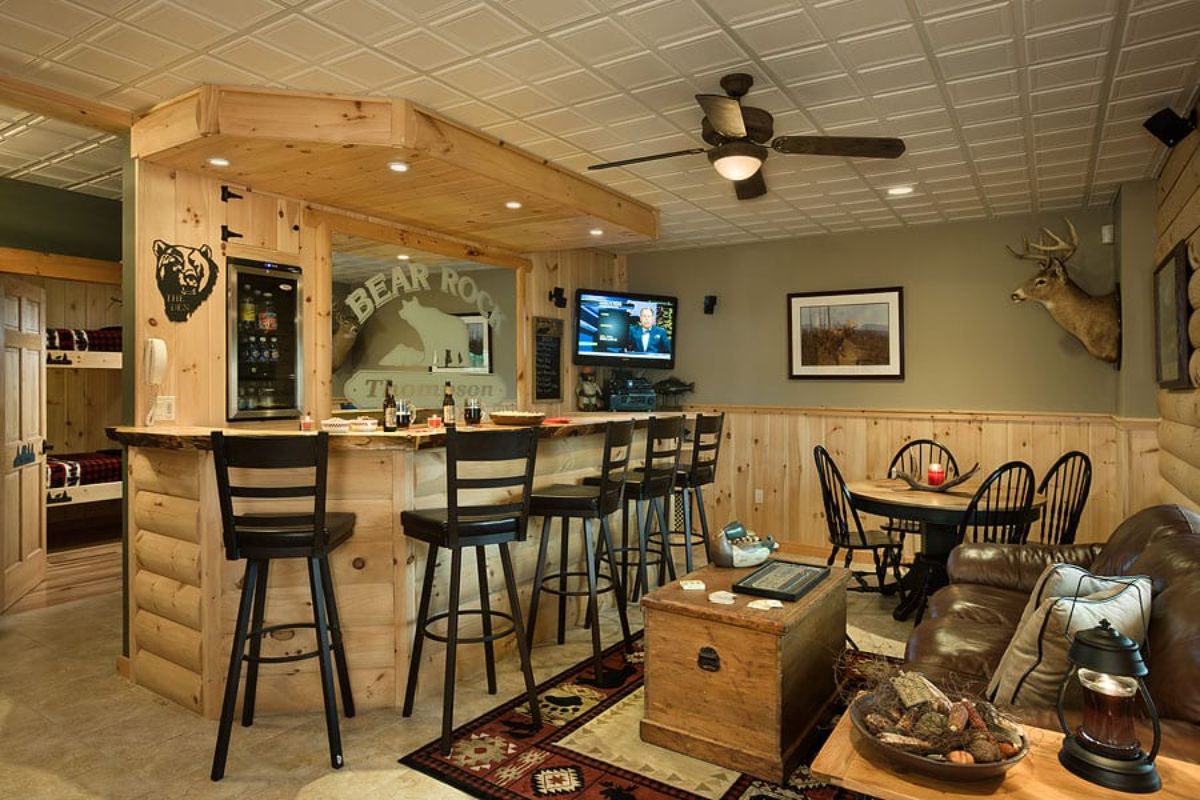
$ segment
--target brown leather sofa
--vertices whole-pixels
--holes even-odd
[[[948,569],[951,583],[932,596],[924,622],[915,628],[907,643],[906,661],[930,675],[955,678],[965,689],[982,692],[1010,641],[1035,582],[1047,564],[1058,562],[1078,564],[1098,575],[1149,575],[1154,586],[1147,658],[1150,673],[1146,681],[1164,724],[1163,753],[1200,763],[1200,514],[1175,505],[1160,505],[1139,512],[1122,522],[1106,544],[1057,546],[1039,545],[960,544],[950,555]],[[1057,720],[1051,709],[1019,709],[1020,715],[1032,724],[1057,729]]]

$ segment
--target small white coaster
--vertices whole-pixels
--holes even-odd
[[[694,579],[682,579],[680,583],[681,588],[686,591],[703,591],[707,588],[703,581]]]
[[[758,610],[767,610],[783,607],[783,603],[776,599],[763,598],[765,599],[757,599],[748,603],[746,607]]]
[[[709,601],[716,604],[733,605],[736,601],[736,595],[727,591],[722,590],[713,592],[708,595]]]

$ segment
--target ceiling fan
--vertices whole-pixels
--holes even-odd
[[[721,176],[734,182],[736,196],[742,200],[758,197],[766,193],[766,185],[760,168],[768,155],[768,145],[778,153],[863,158],[897,158],[905,152],[904,141],[896,138],[814,136],[774,136],[773,116],[765,110],[741,105],[741,99],[753,85],[753,77],[744,73],[732,73],[721,78],[720,85],[727,96],[708,94],[695,96],[704,113],[701,136],[712,148],[694,148],[591,165],[588,170],[608,169],[679,156],[706,153],[713,166]]]

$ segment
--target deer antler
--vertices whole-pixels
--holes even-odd
[[[1006,248],[1014,256],[1020,259],[1037,261],[1042,264],[1043,268],[1048,267],[1053,259],[1057,259],[1060,263],[1064,263],[1073,256],[1078,247],[1079,241],[1077,231],[1069,219],[1064,218],[1069,232],[1070,242],[1065,240],[1045,227],[1041,228],[1041,242],[1030,242],[1028,237],[1023,237],[1023,252],[1018,252],[1006,244]]]

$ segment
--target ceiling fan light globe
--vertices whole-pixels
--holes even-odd
[[[761,167],[767,153],[765,148],[748,141],[737,141],[721,144],[710,151],[708,156],[715,169],[723,178],[733,181],[744,180],[754,175]]]

